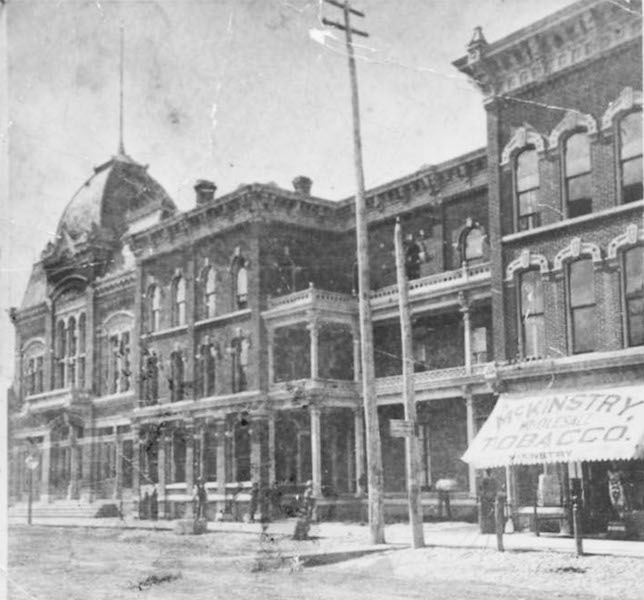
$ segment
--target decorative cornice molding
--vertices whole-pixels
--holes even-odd
[[[504,148],[501,155],[501,166],[508,164],[513,155],[526,147],[526,146],[531,145],[540,153],[544,152],[546,148],[546,142],[544,137],[528,124],[526,124],[517,128],[509,142]]]
[[[577,237],[571,240],[570,244],[561,250],[556,256],[554,260],[553,267],[553,272],[562,271],[565,261],[575,260],[581,257],[590,255],[595,265],[601,264],[602,260],[600,247],[596,244],[588,242],[583,242]]]
[[[531,267],[538,267],[542,275],[546,275],[549,271],[548,260],[542,254],[531,253],[529,249],[524,249],[516,259],[509,263],[506,269],[506,281],[513,281],[516,272],[528,270]]]
[[[610,130],[616,117],[621,114],[628,112],[636,108],[642,108],[642,98],[643,94],[641,90],[635,90],[631,87],[625,87],[614,101],[610,103],[608,108],[602,116],[601,125],[601,130]]]
[[[552,131],[548,139],[548,144],[551,149],[555,149],[559,147],[562,136],[567,132],[584,127],[589,135],[595,135],[597,132],[597,122],[593,115],[582,113],[578,111],[568,110],[564,117],[555,127]]]

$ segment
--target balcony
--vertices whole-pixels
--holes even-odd
[[[31,395],[25,397],[25,408],[27,412],[33,413],[42,412],[66,408],[77,405],[89,404],[90,400],[89,392],[76,388],[67,388],[57,389],[37,394]]]
[[[457,397],[461,395],[463,386],[470,386],[473,392],[484,393],[489,392],[489,382],[494,381],[497,373],[495,363],[491,362],[472,364],[469,368],[465,366],[459,366],[414,373],[414,384],[416,400],[427,400],[444,397],[453,394]],[[376,392],[379,404],[384,404],[401,401],[403,384],[402,375],[376,378]]]
[[[464,267],[456,270],[444,272],[409,281],[409,299],[412,312],[419,312],[430,309],[434,310],[459,305],[459,293],[467,292],[470,303],[490,297],[490,263],[483,263]],[[371,304],[374,320],[382,320],[398,316],[398,285],[392,285],[371,291]]]

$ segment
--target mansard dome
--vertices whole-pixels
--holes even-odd
[[[175,212],[176,206],[162,186],[149,175],[146,166],[140,165],[124,154],[119,154],[105,163],[95,168],[94,173],[78,190],[65,208],[57,227],[57,237],[69,236],[74,240],[87,236],[95,228],[106,230],[119,237],[135,224],[143,223],[147,226]]]

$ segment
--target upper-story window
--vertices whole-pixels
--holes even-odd
[[[160,328],[161,304],[161,292],[159,287],[153,284],[149,288],[146,296],[147,304],[147,325],[149,331],[158,331]]]
[[[77,367],[77,378],[79,387],[85,387],[86,369],[86,346],[87,326],[85,313],[81,313],[78,320],[78,344]]]
[[[67,373],[66,371],[67,386],[72,386],[75,384],[76,376],[76,364],[77,340],[76,321],[74,317],[70,317],[68,321],[67,330],[68,339],[67,346]]]
[[[591,164],[589,136],[584,130],[571,134],[566,140],[564,148],[564,176],[565,182],[566,216],[571,219],[592,212]]]
[[[184,359],[182,351],[177,349],[170,354],[170,375],[169,384],[171,399],[172,402],[176,402],[182,400],[184,397]]]
[[[630,112],[619,121],[619,156],[621,191],[621,199],[623,203],[627,203],[643,199],[642,127],[642,111]]]
[[[248,269],[246,260],[243,258],[239,258],[239,260],[235,277],[235,298],[238,309],[243,309],[248,307]]]
[[[130,359],[130,331],[120,331],[109,337],[109,359],[108,372],[109,386],[108,393],[112,394],[129,391],[130,387],[131,371]]]
[[[247,390],[247,372],[249,356],[249,343],[248,339],[238,337],[232,341],[231,347],[232,371],[232,388],[233,394]]]
[[[173,280],[173,304],[172,308],[173,314],[173,325],[178,326],[186,324],[186,286],[185,279],[180,275]]]
[[[24,375],[25,395],[32,395],[44,392],[44,345],[40,342],[35,342],[30,344],[25,354],[24,361]]]
[[[65,321],[61,319],[57,322],[56,331],[56,368],[55,385],[57,388],[61,388],[65,386],[66,361],[67,353],[67,338]]]
[[[596,306],[593,262],[591,258],[577,260],[568,265],[568,298],[570,346],[573,353],[581,353],[595,350],[596,344],[595,332],[596,328]]]
[[[62,318],[58,320],[56,328],[56,363],[55,384],[56,388],[69,387],[85,387],[85,366],[86,320],[85,313],[79,315],[71,316],[66,321]]]
[[[529,147],[517,154],[515,166],[515,186],[517,213],[517,228],[520,232],[540,226],[541,222],[540,212],[538,203],[539,189],[539,167],[538,152],[534,147]]]
[[[418,243],[412,240],[408,244],[405,253],[405,271],[408,280],[418,279],[420,277],[421,255],[421,249]]]
[[[203,287],[203,318],[210,318],[215,316],[216,312],[216,275],[215,270],[209,266],[202,271],[201,279]]]
[[[644,246],[637,246],[624,252],[623,261],[623,283],[624,291],[626,339],[628,346],[644,345]]]
[[[484,248],[486,236],[482,228],[474,226],[465,232],[462,242],[462,255],[463,261],[467,264],[484,259],[485,255],[485,248]]]
[[[215,379],[216,357],[216,348],[211,342],[207,341],[201,345],[198,356],[199,378],[198,384],[199,388],[198,392],[200,397],[207,397],[215,394]]]
[[[519,300],[522,352],[523,357],[539,357],[545,355],[545,326],[544,303],[542,276],[539,270],[529,270],[520,274],[520,289]]]
[[[146,405],[156,404],[159,398],[159,376],[158,357],[155,350],[150,351],[144,350],[144,366],[142,376],[142,394]]]

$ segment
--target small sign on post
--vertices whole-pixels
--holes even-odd
[[[411,437],[413,434],[413,426],[412,422],[408,420],[396,419],[390,419],[389,423],[390,425],[390,437]]]
[[[32,522],[32,513],[33,491],[33,472],[38,468],[39,464],[38,458],[32,455],[28,455],[25,459],[25,463],[28,469],[29,474],[28,481],[28,516],[27,521],[30,526]]]

